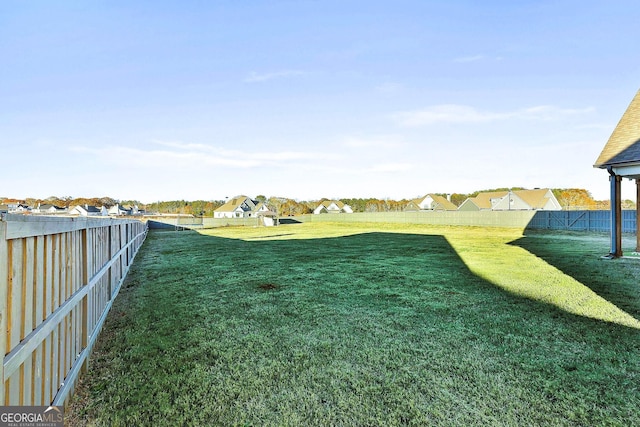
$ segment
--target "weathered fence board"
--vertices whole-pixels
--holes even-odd
[[[85,218],[35,217],[8,215],[0,219],[0,348],[5,352],[0,374],[5,386],[0,387],[0,405],[34,405],[65,404],[75,385],[78,375],[87,365],[89,355],[108,312],[129,268],[146,236],[146,224],[133,220]]]

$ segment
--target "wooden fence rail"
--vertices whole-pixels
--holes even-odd
[[[133,261],[146,236],[147,225],[137,220],[55,217],[33,217],[18,215],[5,215],[0,221],[0,345],[4,355],[0,375],[5,383],[0,389],[0,405],[64,405],[72,392],[80,372],[88,366],[88,358],[108,312]]]

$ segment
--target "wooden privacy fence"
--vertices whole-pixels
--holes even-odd
[[[57,217],[33,217],[17,215],[6,215],[0,221],[0,346],[4,355],[1,373],[5,385],[0,390],[0,405],[64,405],[72,392],[80,372],[88,366],[88,358],[108,312],[133,261],[146,236],[146,224],[136,220]]]

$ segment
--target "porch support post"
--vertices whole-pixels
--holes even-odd
[[[640,252],[640,179],[636,179],[636,252]]]
[[[621,198],[621,183],[622,177],[615,174],[610,166],[607,169],[610,174],[610,184],[611,234],[611,250],[609,256],[611,258],[622,257],[622,221]]]

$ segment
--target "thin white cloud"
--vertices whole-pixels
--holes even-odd
[[[238,161],[242,161],[246,160],[262,162],[276,162],[300,160],[333,159],[338,157],[331,153],[324,153],[313,151],[293,151],[289,150],[279,151],[253,151],[231,150],[212,145],[191,143],[159,141],[154,141],[156,144],[177,149],[181,152],[192,152],[204,154],[210,154],[229,159],[234,159]]]
[[[589,124],[585,124],[578,126],[575,127],[576,130],[600,130],[611,131],[613,130],[615,125],[613,125],[610,123],[587,123]]]
[[[349,136],[344,138],[342,143],[345,147],[354,148],[361,148],[374,149],[372,148],[394,149],[405,145],[400,136],[392,135],[378,135],[380,136],[362,137]]]
[[[183,169],[217,166],[243,169],[247,169],[265,166],[281,166],[297,162],[314,161],[321,159],[331,159],[336,157],[330,153],[309,152],[301,151],[252,151],[230,150],[204,144],[163,141],[154,141],[154,144],[161,148],[144,149],[118,146],[96,147],[75,146],[71,148],[72,152],[89,153],[112,163],[131,165],[137,167],[164,168],[168,170]]]
[[[438,105],[415,111],[398,112],[392,116],[400,125],[410,127],[428,125],[439,123],[480,123],[499,119],[503,118],[503,114],[481,111],[469,106],[449,104]]]
[[[251,72],[244,80],[245,83],[258,83],[276,79],[298,76],[305,74],[305,72],[298,70],[282,70],[277,72],[263,73]]]
[[[313,171],[318,174],[322,174],[328,176],[335,176],[350,177],[347,181],[353,182],[352,177],[357,177],[357,181],[367,174],[391,173],[401,173],[410,171],[415,169],[415,165],[410,163],[400,162],[393,162],[370,164],[366,161],[361,161],[361,163],[356,165],[348,162],[329,162],[310,164],[307,168],[308,171]]]
[[[501,120],[511,119],[534,120],[552,120],[568,116],[587,114],[596,110],[592,107],[578,109],[567,109],[554,106],[545,105],[532,107],[513,111],[500,112],[480,110],[470,106],[453,104],[443,104],[429,107],[421,110],[400,112],[392,115],[392,118],[401,126],[411,127],[431,125],[440,123],[457,124],[470,124],[483,123]]]
[[[570,109],[547,105],[528,108],[515,113],[514,116],[526,119],[543,120],[552,120],[561,117],[580,115],[596,112],[594,107],[589,107],[578,109]]]
[[[469,63],[483,61],[487,60],[488,61],[502,61],[504,57],[500,56],[489,56],[482,54],[476,54],[478,55],[473,55],[458,57],[453,59],[453,62],[458,63]]]
[[[404,172],[413,169],[413,165],[409,163],[386,163],[374,165],[367,170],[370,172],[383,173],[387,173]]]
[[[475,55],[460,57],[454,59],[454,62],[461,63],[467,63],[474,62],[482,60],[486,58],[486,56],[481,54],[476,54],[478,55]]]
[[[136,148],[117,146],[93,147],[81,147],[77,146],[71,148],[72,152],[87,153],[114,164],[164,169],[168,171],[179,169],[195,168],[205,166],[222,166],[238,168],[248,168],[260,166],[260,162],[249,159],[241,159],[224,157],[196,151],[154,150],[144,150]]]
[[[375,87],[375,91],[383,95],[395,95],[401,92],[403,88],[403,84],[392,82],[385,82]]]

